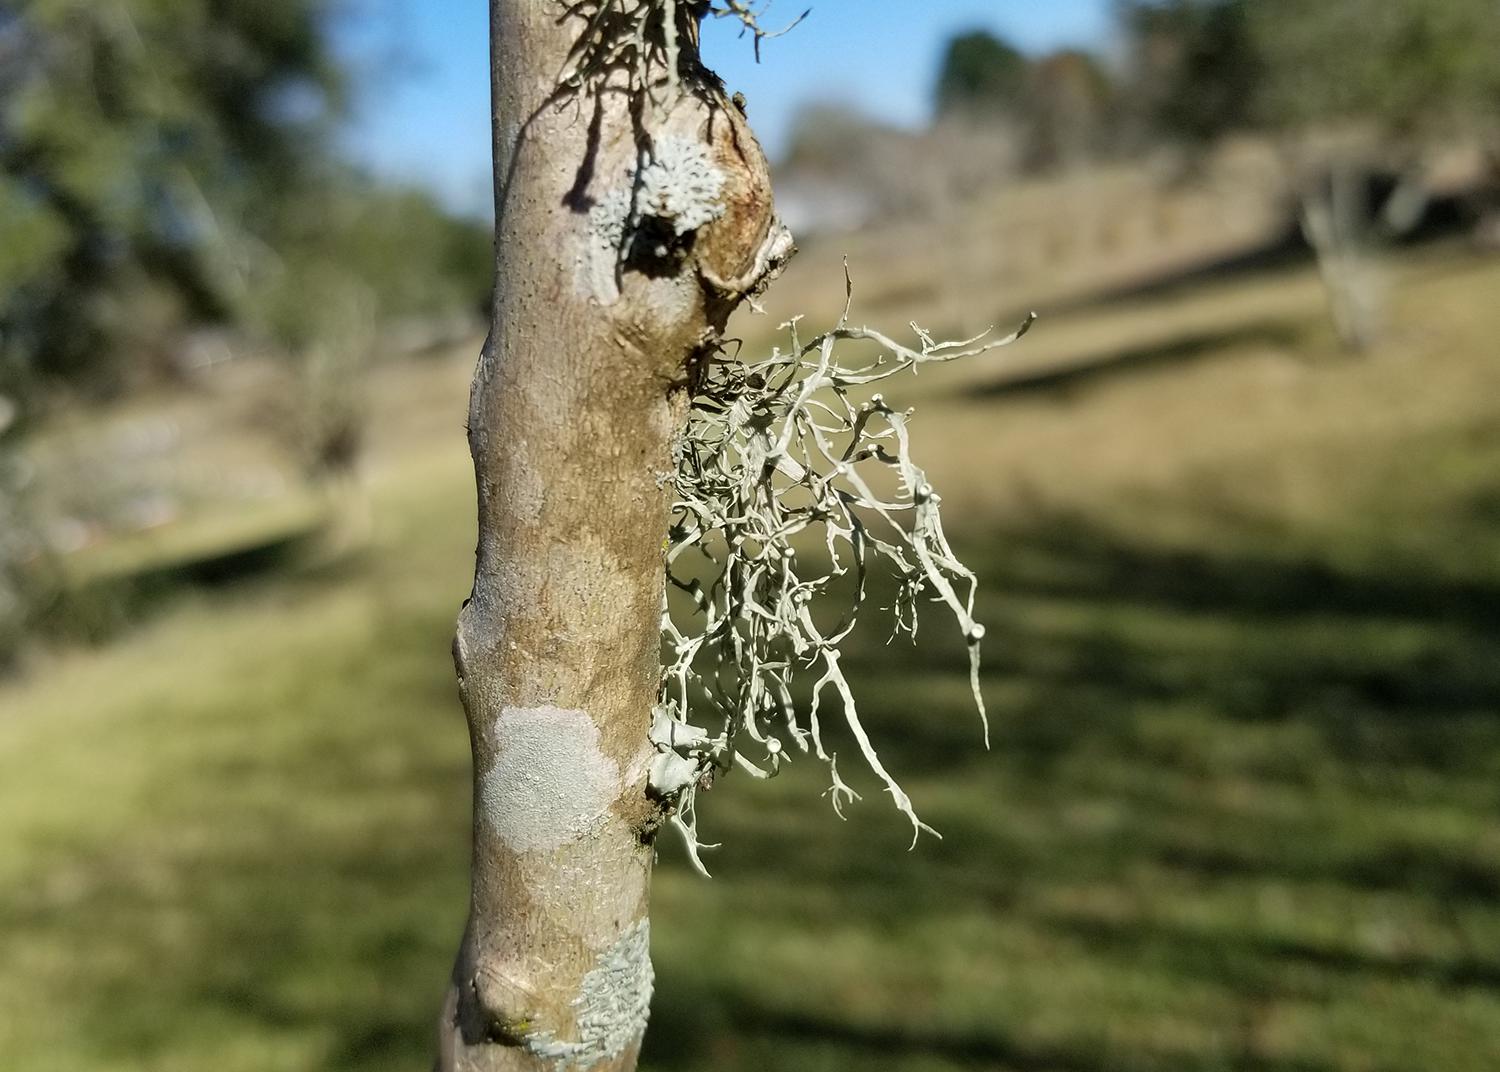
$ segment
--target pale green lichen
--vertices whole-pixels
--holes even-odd
[[[663,605],[664,670],[650,739],[659,752],[651,787],[670,804],[670,820],[684,836],[693,863],[702,871],[695,811],[698,790],[715,775],[736,768],[762,778],[774,775],[788,758],[782,741],[829,764],[834,809],[856,798],[825,747],[820,715],[831,692],[861,756],[913,825],[914,840],[927,827],[882,761],[858,717],[855,696],[841,663],[841,648],[864,604],[867,571],[878,564],[893,574],[897,584],[893,633],[916,636],[918,603],[928,597],[948,606],[969,649],[971,687],[988,745],[988,727],[979,682],[979,652],[985,629],[973,619],[976,577],[955,555],[942,529],[939,497],[911,456],[907,411],[894,409],[878,394],[859,401],[859,389],[926,364],[972,357],[1015,341],[1031,326],[1032,316],[1008,337],[939,342],[914,325],[918,343],[906,347],[875,330],[850,326],[848,305],[834,329],[805,341],[790,321],[790,347],[752,363],[714,354],[702,366],[677,461],[674,515],[667,554],[669,583],[688,598],[676,616]],[[851,591],[842,621],[831,629],[814,617],[812,603],[842,587]],[[875,343],[883,354],[866,363],[841,363],[841,343]],[[794,683],[815,675],[805,712],[793,701]],[[820,544],[822,553],[799,555],[794,545],[806,540]],[[894,481],[877,479],[877,470],[894,473]]]

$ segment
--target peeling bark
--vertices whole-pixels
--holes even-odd
[[[563,91],[557,82],[580,36],[593,25],[579,7],[548,0],[491,0],[491,28],[497,208],[496,294],[491,332],[474,376],[468,427],[478,489],[479,539],[473,592],[460,615],[453,651],[475,759],[471,910],[440,1026],[439,1070],[613,1070],[634,1068],[651,993],[647,921],[652,838],[662,815],[645,790],[652,749],[648,735],[659,676],[659,636],[673,441],[683,424],[692,359],[715,344],[734,305],[764,284],[791,252],[790,238],[773,213],[766,162],[739,109],[698,61],[696,4],[674,3],[678,76],[643,97],[622,70]]]

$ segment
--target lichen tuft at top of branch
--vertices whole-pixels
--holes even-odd
[[[756,3],[744,0],[576,0],[562,4],[563,18],[578,19],[583,27],[557,79],[559,87],[567,91],[599,94],[613,85],[660,102],[662,89],[675,90],[686,65],[681,42],[685,39],[696,44],[699,23],[706,16],[740,22],[742,34],[751,34],[757,62],[762,41],[788,32],[810,14],[810,8],[779,29],[767,30],[760,23],[772,0]]]

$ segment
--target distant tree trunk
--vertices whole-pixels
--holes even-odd
[[[22,566],[26,558],[33,554],[31,526],[23,512],[22,503],[25,478],[14,440],[7,434],[19,417],[19,406],[4,394],[0,394],[0,678],[17,662],[26,633],[29,599]]]
[[[1351,352],[1365,352],[1373,346],[1380,334],[1383,297],[1383,287],[1371,242],[1373,227],[1366,198],[1364,172],[1349,163],[1335,163],[1326,173],[1301,181],[1299,190],[1301,223],[1305,237],[1312,248],[1328,300],[1331,316],[1341,344]]]
[[[1413,233],[1423,221],[1432,200],[1421,147],[1406,150],[1404,161],[1393,172],[1375,173],[1366,155],[1338,151],[1316,166],[1296,168],[1300,220],[1305,238],[1313,249],[1338,337],[1345,349],[1359,354],[1376,346],[1385,329],[1386,282],[1381,256],[1390,244]],[[1386,175],[1391,175],[1387,189],[1377,189]],[[1399,158],[1394,151],[1387,151],[1384,159]]]
[[[552,0],[491,0],[491,35],[497,206],[496,291],[491,332],[474,376],[468,428],[478,487],[479,537],[473,591],[459,618],[453,653],[469,724],[474,762],[472,891],[469,917],[441,1022],[439,1070],[615,1070],[635,1067],[652,988],[647,915],[652,838],[662,815],[647,794],[648,735],[659,678],[660,619],[674,439],[683,423],[694,359],[714,347],[731,309],[769,277],[791,252],[789,236],[773,215],[766,162],[740,111],[698,61],[698,19],[707,5],[676,0],[565,4]],[[677,55],[677,75],[642,59],[633,40],[660,57]]]
[[[1500,251],[1500,146],[1486,148],[1484,168],[1479,187],[1478,217],[1474,230],[1475,243],[1483,251]]]

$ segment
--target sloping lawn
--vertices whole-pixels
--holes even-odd
[[[982,572],[994,751],[985,754],[967,696],[962,645],[934,613],[917,647],[886,648],[878,628],[861,637],[855,659],[867,726],[925,818],[945,834],[907,851],[909,829],[852,761],[844,772],[866,796],[842,824],[821,797],[823,772],[804,760],[767,785],[728,780],[700,803],[714,880],[696,879],[664,840],[654,908],[657,999],[645,1066],[658,1070],[854,1070],[1489,1072],[1500,1058],[1500,518],[1500,265],[1446,258],[1407,273],[1400,294],[1401,337],[1368,361],[1334,356],[1306,272],[1261,278],[1240,316],[1276,330],[1201,329],[1249,283],[1218,283],[1135,306],[1088,310],[1059,326],[1058,366],[1099,367],[1140,353],[1142,330],[1168,357],[1008,389],[1004,368],[954,369],[910,385],[930,475],[947,496],[954,536]],[[61,653],[0,694],[0,1068],[38,1072],[416,1069],[428,1065],[433,1021],[466,904],[468,751],[447,651],[473,548],[471,479],[462,446],[462,361],[389,372],[375,426],[375,543],[360,559],[186,597],[107,649]]]

